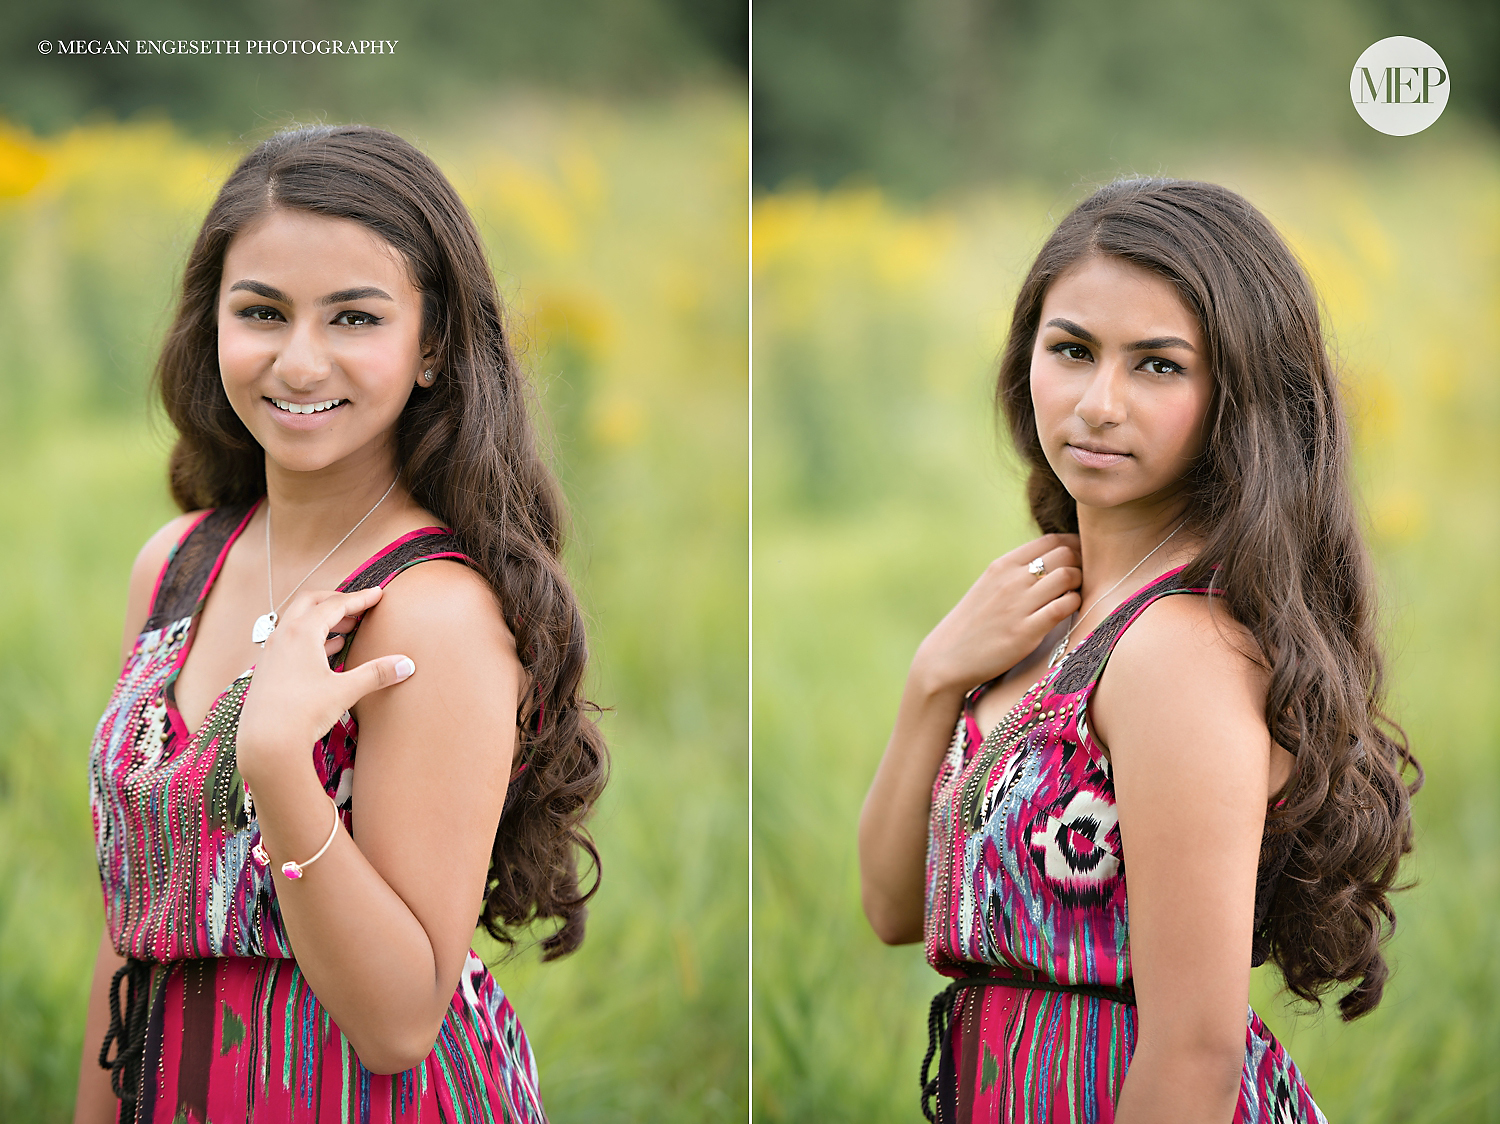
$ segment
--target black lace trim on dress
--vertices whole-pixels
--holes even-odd
[[[143,631],[149,631],[193,615],[208,578],[225,544],[249,511],[249,505],[215,509],[202,519],[177,547],[162,577]]]
[[[1076,648],[1067,655],[1050,689],[1051,693],[1071,694],[1083,689],[1097,680],[1109,655],[1128,624],[1145,605],[1158,597],[1189,590],[1183,579],[1182,570],[1143,588],[1120,605]]]
[[[380,585],[395,574],[412,565],[437,556],[462,553],[457,537],[449,531],[424,534],[405,543],[372,562],[354,575],[338,588],[343,591],[352,592]],[[363,617],[349,631],[340,650],[330,657],[330,668],[342,671]]]
[[[435,555],[460,554],[462,550],[455,535],[450,532],[432,532],[410,540],[374,561],[350,578],[339,589],[346,592],[353,592],[379,585],[393,575],[412,563]]]

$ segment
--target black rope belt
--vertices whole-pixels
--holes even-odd
[[[934,997],[930,1006],[928,1025],[929,1039],[921,1070],[922,1112],[927,1121],[936,1123],[940,1117],[951,1118],[957,1085],[957,1075],[951,1052],[954,1010],[961,991],[968,988],[1003,987],[1083,995],[1133,1005],[1136,1001],[1132,991],[1104,985],[1084,984],[1066,984],[1046,979],[1033,979],[1010,976],[976,976],[957,979]],[[941,1049],[937,1074],[929,1080],[930,1066]],[[938,1112],[930,1104],[935,1095],[938,1099]]]
[[[149,1014],[151,963],[128,958],[112,978],[109,994],[110,1022],[99,1056],[99,1067],[110,1071],[111,1087],[121,1102],[118,1124],[131,1124],[135,1121]],[[125,1011],[122,1018],[120,998],[122,980],[126,983]],[[109,1058],[111,1043],[116,1046],[116,1055],[112,1062]]]

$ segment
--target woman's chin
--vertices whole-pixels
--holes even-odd
[[[348,458],[347,450],[334,449],[321,442],[291,442],[270,440],[261,444],[266,456],[268,468],[274,465],[276,469],[289,474],[306,475],[317,474],[331,469]]]
[[[1101,480],[1096,477],[1085,479],[1071,473],[1071,478],[1062,476],[1062,481],[1069,494],[1078,506],[1099,509],[1109,509],[1129,504],[1141,498],[1142,494],[1139,490],[1123,486],[1119,481]]]

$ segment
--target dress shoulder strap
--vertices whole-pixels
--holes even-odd
[[[411,532],[387,546],[338,587],[341,591],[351,592],[376,586],[384,587],[400,573],[422,562],[439,559],[451,559],[473,565],[472,560],[462,550],[456,535],[444,528],[428,527]],[[330,666],[335,670],[342,670],[360,622],[356,621],[341,649],[329,658]]]
[[[1187,593],[1206,595],[1220,595],[1223,591],[1217,587],[1190,585],[1185,579],[1186,567],[1180,567],[1163,575],[1138,591],[1119,606],[1075,649],[1067,656],[1050,689],[1050,693],[1073,694],[1096,685],[1120,637],[1150,604],[1165,596]]]
[[[253,505],[238,505],[213,509],[193,524],[172,548],[158,581],[144,631],[158,629],[172,622],[193,615],[226,544],[248,515]]]
[[[351,592],[376,586],[384,587],[397,575],[412,566],[424,561],[439,559],[449,559],[472,564],[471,560],[462,550],[456,534],[446,528],[429,527],[413,531],[396,540],[372,558],[338,587],[342,591]]]
[[[1166,596],[1185,593],[1221,596],[1225,590],[1215,585],[1201,586],[1186,581],[1184,566],[1165,574],[1127,599],[1072,653],[1059,671],[1051,690],[1059,694],[1087,691],[1091,694],[1121,636],[1149,605]],[[1263,832],[1255,892],[1251,967],[1258,967],[1268,959],[1271,949],[1266,923],[1290,853],[1292,840],[1289,834],[1274,832],[1269,819]]]

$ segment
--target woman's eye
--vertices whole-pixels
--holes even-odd
[[[252,306],[241,310],[237,315],[241,318],[250,320],[269,321],[281,318],[278,311],[267,306]]]
[[[1161,358],[1153,357],[1144,361],[1142,366],[1149,370],[1151,374],[1166,375],[1179,373],[1184,369],[1177,364]]]
[[[339,313],[332,323],[348,326],[360,326],[368,324],[379,324],[382,319],[371,314],[353,310],[349,310]]]
[[[1092,357],[1083,345],[1071,342],[1063,342],[1052,346],[1050,350],[1068,359],[1080,361],[1085,361]]]

